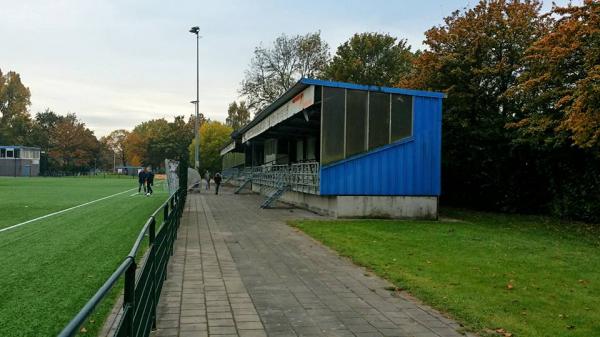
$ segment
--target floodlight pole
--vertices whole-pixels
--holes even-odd
[[[196,34],[197,55],[196,60],[196,71],[196,100],[194,101],[195,105],[195,160],[194,167],[199,171],[200,158],[199,153],[199,37],[200,39],[199,32],[199,26],[195,26],[190,29],[190,33]]]

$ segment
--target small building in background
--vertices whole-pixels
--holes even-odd
[[[40,155],[41,151],[40,148],[34,147],[19,146],[15,145],[11,145],[9,146],[0,146],[0,176],[10,176],[17,177],[26,176],[24,177],[38,176],[40,172]]]
[[[441,175],[441,142],[443,93],[308,79],[302,79],[277,100],[257,114],[250,123],[232,134],[232,141],[222,150],[224,175],[231,181],[266,195],[263,207],[267,207],[277,199],[335,217],[432,218],[437,218]]]
[[[140,166],[116,166],[115,169],[115,173],[122,175],[124,175],[137,176],[140,171],[144,169],[144,167]]]

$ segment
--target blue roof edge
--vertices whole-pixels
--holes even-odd
[[[258,112],[253,120],[238,130],[234,130],[230,136],[234,139],[239,137],[250,128],[265,118],[280,106],[290,99],[306,87],[312,85],[320,86],[341,88],[359,90],[364,90],[375,91],[394,94],[401,94],[442,99],[448,96],[444,93],[438,92],[417,90],[400,88],[385,87],[372,85],[364,85],[345,82],[340,82],[307,78],[301,78],[289,89],[271,104]]]
[[[386,93],[399,94],[437,98],[445,98],[448,96],[444,93],[440,92],[426,91],[410,89],[387,87],[378,86],[372,85],[367,85],[357,84],[345,82],[340,82],[323,80],[308,78],[302,78],[298,82],[308,85],[317,85],[321,86],[341,88],[358,90],[362,90],[377,91]]]

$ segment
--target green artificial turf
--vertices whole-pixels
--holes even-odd
[[[498,329],[503,329],[517,337],[600,336],[600,237],[598,227],[577,223],[564,223],[543,217],[493,214],[453,210],[447,210],[445,215],[453,219],[438,221],[395,221],[373,220],[325,221],[299,221],[292,224],[357,263],[365,266],[434,307],[448,313],[471,330],[487,335]]]
[[[126,177],[122,178],[105,178],[99,176],[94,178],[82,177],[73,177],[51,178],[42,177],[26,178],[0,177],[0,229],[31,219],[97,199],[132,188],[137,192],[138,180]]]
[[[131,196],[134,191],[129,192],[0,233],[0,336],[6,337],[21,336],[54,336],[63,328],[114,271],[128,253],[139,232],[148,218],[167,198],[167,193],[158,181],[153,197]],[[0,219],[1,227],[6,227],[42,215],[137,187],[137,182],[132,179],[72,178],[2,178],[0,182]],[[107,301],[86,329],[90,335],[97,330],[111,306],[112,301]],[[112,300],[119,294],[113,293]]]

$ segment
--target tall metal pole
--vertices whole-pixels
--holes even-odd
[[[199,129],[200,125],[199,118],[199,36],[196,32],[197,42],[197,72],[197,76],[196,99],[195,106],[196,110],[195,127],[196,130],[195,135],[195,164],[196,170],[200,171],[199,170],[200,159],[199,156],[199,133],[200,133]]]

